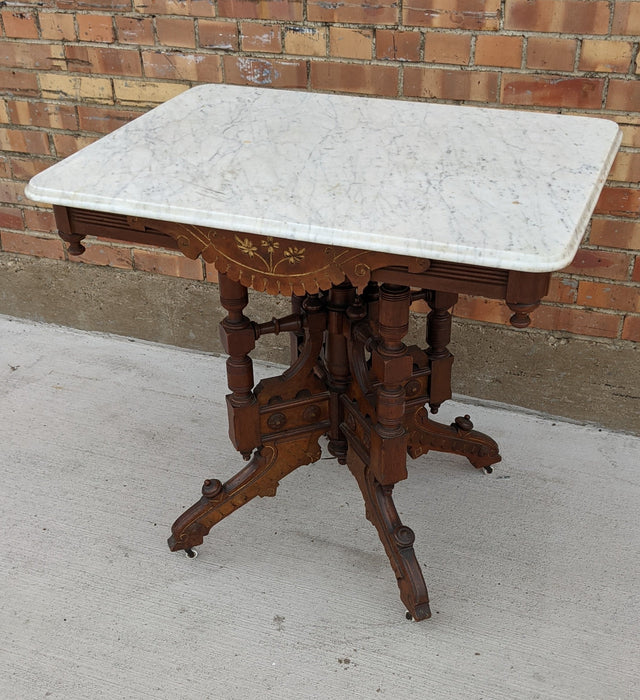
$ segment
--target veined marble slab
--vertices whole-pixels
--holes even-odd
[[[194,87],[34,177],[25,192],[34,201],[314,242],[532,272],[557,270],[572,262],[622,137],[617,124],[608,120],[540,113],[244,87],[217,85]]]

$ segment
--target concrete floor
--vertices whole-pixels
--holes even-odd
[[[501,408],[450,403],[440,411],[445,422],[468,410],[477,426],[500,442],[504,461],[492,475],[478,474],[460,458],[432,454],[412,462],[409,479],[396,487],[396,503],[404,521],[416,531],[416,549],[431,593],[433,619],[419,623],[406,621],[393,575],[373,528],[365,521],[360,494],[349,472],[330,458],[302,468],[283,481],[276,498],[254,501],[214,528],[195,561],[168,551],[165,543],[172,520],[197,498],[203,477],[229,477],[241,465],[226,437],[224,361],[212,355],[0,317],[0,505],[5,535],[0,546],[0,699],[151,698],[155,699],[350,698],[599,699],[640,697],[639,583],[640,577],[640,438]],[[274,368],[263,362],[257,370],[272,375]]]

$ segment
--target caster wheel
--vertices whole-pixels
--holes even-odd
[[[189,548],[184,550],[185,552],[185,556],[190,559],[195,559],[198,555],[198,551],[194,548]]]
[[[413,621],[413,617],[411,613],[407,611],[405,614],[406,619],[410,621]]]

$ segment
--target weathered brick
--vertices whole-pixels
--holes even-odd
[[[280,53],[282,50],[281,29],[281,25],[275,24],[268,24],[253,22],[242,22],[240,25],[240,35],[241,49],[244,51],[259,52]]]
[[[299,21],[303,19],[303,0],[217,0],[218,16],[223,17],[243,19],[281,20],[290,21]]]
[[[74,41],[76,38],[76,32],[74,18],[74,14],[65,14],[58,12],[48,12],[46,13],[41,11],[39,15],[39,20],[42,39],[57,41]]]
[[[112,267],[120,269],[133,269],[132,251],[128,247],[109,245],[92,241],[85,243],[86,251],[80,256],[69,256],[70,261],[81,263]]]
[[[35,96],[39,95],[37,73],[18,70],[14,70],[0,69],[0,91],[5,97],[10,96]]]
[[[19,10],[2,10],[1,15],[6,37],[22,39],[35,39],[39,38],[37,21],[35,12],[23,8]]]
[[[635,316],[627,315],[624,320],[621,338],[627,340],[640,342],[640,316]]]
[[[477,36],[475,50],[475,57],[474,61],[476,65],[485,66],[519,68],[522,62],[523,41],[522,37],[512,36],[505,36],[486,34]]]
[[[0,207],[0,228],[5,229],[23,230],[24,223],[21,208],[4,207]]]
[[[404,95],[411,97],[423,97],[449,100],[491,102],[496,102],[498,89],[498,74],[493,72],[477,72],[435,69],[412,66],[406,66],[404,73]]]
[[[237,23],[228,21],[220,21],[200,20],[198,24],[199,28],[199,45],[203,48],[231,50],[238,50],[239,46]]]
[[[287,54],[315,56],[325,56],[327,52],[327,29],[323,27],[290,26],[285,28],[284,41],[284,49]]]
[[[585,275],[608,279],[623,280],[627,279],[628,272],[630,265],[631,259],[629,255],[625,253],[597,250],[585,249],[581,248],[576,255],[570,266],[565,269],[566,273]]]
[[[623,217],[628,218],[635,218],[640,216],[640,190],[628,188],[605,186],[596,205],[595,213],[599,214]]]
[[[566,306],[551,306],[544,304],[531,315],[532,321],[532,327],[548,330],[565,331],[579,335],[613,338],[617,337],[621,322],[622,316],[618,314],[611,314]]]
[[[24,184],[25,183],[5,180],[6,181],[0,180],[0,203],[9,204],[24,204],[27,200],[24,194]]]
[[[634,116],[630,114],[624,114],[622,115],[616,115],[615,119],[619,124],[623,133],[622,144],[620,145],[633,148],[640,148],[640,116]]]
[[[396,0],[376,0],[375,4],[371,4],[368,0],[355,0],[347,3],[340,0],[307,0],[307,13],[309,21],[320,22],[331,22],[369,25],[386,24],[396,24],[398,19],[398,4]]]
[[[213,83],[222,82],[222,68],[221,57],[218,55],[190,53],[181,53],[174,51],[169,52],[157,50],[143,51],[143,60],[145,76],[149,78],[172,79]]]
[[[527,41],[527,49],[526,64],[528,68],[555,71],[573,71],[577,49],[577,40],[573,39],[542,37],[529,37]]]
[[[226,82],[234,84],[244,84],[258,86],[269,86],[287,88],[301,88],[306,87],[307,77],[306,62],[299,60],[285,60],[226,55],[222,57]]]
[[[510,0],[506,5],[504,28],[510,30],[545,32],[554,32],[584,35],[604,35],[608,33],[610,10],[610,3],[604,0]]]
[[[132,11],[132,0],[81,0],[81,8],[86,11],[90,11],[94,10],[108,12],[128,12]],[[79,0],[51,0],[50,4],[61,10],[77,11],[79,7]]]
[[[46,128],[74,130],[78,128],[78,123],[75,107],[68,105],[52,103],[19,101],[8,101],[7,108],[12,124]]]
[[[0,64],[6,67],[46,70],[59,70],[64,69],[64,50],[62,46],[30,43],[10,42],[0,42]]]
[[[454,313],[456,317],[504,325],[507,324],[512,313],[502,301],[493,299],[487,299],[480,297],[473,297],[465,295],[460,295],[459,299],[454,308]]]
[[[365,28],[356,29],[341,27],[331,27],[329,37],[329,52],[332,57],[363,59],[369,60],[372,58],[373,46],[373,30]]]
[[[634,267],[633,269],[631,278],[633,282],[637,282],[640,283],[640,255],[637,255],[635,261]],[[634,287],[637,299],[636,300],[636,304],[640,303],[640,288]]]
[[[385,59],[403,61],[412,61],[416,62],[420,60],[420,55],[422,39],[421,33],[417,31],[402,31],[396,30],[376,29],[376,57],[379,59]]]
[[[631,42],[607,40],[583,39],[579,66],[580,70],[589,71],[626,73],[630,66],[634,50],[634,46]]]
[[[189,259],[181,255],[166,253],[149,249],[134,249],[134,256],[135,269],[143,271],[196,280],[201,280],[204,278],[202,261],[200,259],[194,260]]]
[[[115,19],[117,36],[120,43],[142,45],[154,45],[154,40],[153,26],[151,18],[141,18],[116,16]]]
[[[104,133],[109,133],[125,124],[144,113],[142,110],[120,109],[109,107],[83,105],[79,105],[77,109],[80,129],[87,132]]]
[[[437,28],[476,30],[498,30],[500,20],[500,0],[406,0],[403,6],[403,24],[411,26],[421,26]]]
[[[59,158],[64,158],[78,151],[96,141],[98,137],[92,136],[54,133],[53,136],[54,147],[56,154]]]
[[[38,158],[31,155],[28,157],[17,157],[15,156],[10,159],[11,171],[13,175],[13,179],[19,181],[26,182],[40,172],[54,164],[55,160],[50,157],[46,157]]]
[[[10,151],[34,154],[48,154],[50,151],[48,137],[44,131],[20,129],[16,129],[0,128],[0,149],[6,151]]]
[[[425,35],[424,52],[424,62],[430,62],[447,64],[468,65],[470,59],[471,49],[471,36],[464,34],[434,33],[429,33]]]
[[[575,303],[577,297],[578,281],[572,278],[562,275],[554,275],[550,282],[549,291],[545,299],[550,302],[554,302],[568,304]]]
[[[617,0],[615,3],[612,30],[612,35],[628,35],[636,38],[640,33],[640,3],[636,0]]]
[[[68,99],[80,102],[86,100],[105,103],[112,102],[112,95],[111,80],[107,78],[100,78],[46,73],[42,73],[39,77],[42,92],[42,96],[46,99]]]
[[[78,14],[76,18],[78,26],[78,36],[80,40],[85,41],[105,43],[109,43],[113,42],[115,37],[113,25],[113,17],[110,15],[88,15]]]
[[[52,209],[25,209],[24,212],[25,228],[31,231],[53,233],[57,233],[55,218]]]
[[[218,271],[216,269],[213,263],[206,263],[206,261],[204,265],[205,271],[205,281],[212,283],[218,283],[219,281]]]
[[[213,0],[134,0],[135,10],[144,14],[153,15],[178,15],[196,17],[211,17],[215,16],[215,5]]]
[[[608,219],[594,218],[592,222],[589,241],[592,245],[633,250],[640,250],[640,222],[636,221],[624,221]]]
[[[156,28],[158,40],[161,45],[189,48],[195,48],[196,44],[194,19],[178,19],[174,18],[158,17],[156,20]]]
[[[9,114],[7,104],[4,99],[0,99],[0,123],[9,123]]]
[[[69,70],[76,73],[83,73],[124,76],[142,76],[142,69],[139,51],[135,49],[87,46],[83,45],[70,45],[65,49]]]
[[[398,68],[389,65],[353,64],[326,61],[328,62],[312,62],[310,80],[312,89],[364,94],[371,95],[396,96],[398,89]]]
[[[605,108],[613,110],[620,110],[630,112],[640,112],[640,81],[628,80],[610,79]]]
[[[61,239],[57,237],[49,237],[32,235],[25,233],[17,233],[6,231],[1,231],[0,236],[2,244],[2,249],[6,252],[11,252],[15,253],[61,260],[65,257]]]
[[[640,183],[640,154],[624,151],[617,154],[609,175],[610,180],[633,183]]]
[[[174,97],[188,89],[188,85],[176,83],[167,83],[152,81],[138,80],[114,79],[113,83],[116,100],[123,103],[142,105],[149,105],[162,103]]]
[[[578,304],[591,307],[632,312],[640,312],[640,291],[638,287],[619,284],[606,283],[584,280],[579,282],[578,295]]]
[[[588,109],[597,109],[601,108],[604,85],[604,79],[579,78],[548,75],[514,75],[510,74],[503,76],[501,100],[502,104],[577,108]]]

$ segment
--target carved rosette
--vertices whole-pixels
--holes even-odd
[[[200,255],[206,262],[213,263],[218,271],[248,287],[273,294],[295,295],[312,294],[344,281],[345,275],[358,289],[363,289],[369,281],[373,270],[389,266],[403,267],[413,272],[423,272],[429,267],[429,261],[416,258],[315,243],[300,242],[253,234],[249,234],[184,224],[174,224],[153,221],[153,226],[176,240],[179,250],[187,257],[195,259]]]

